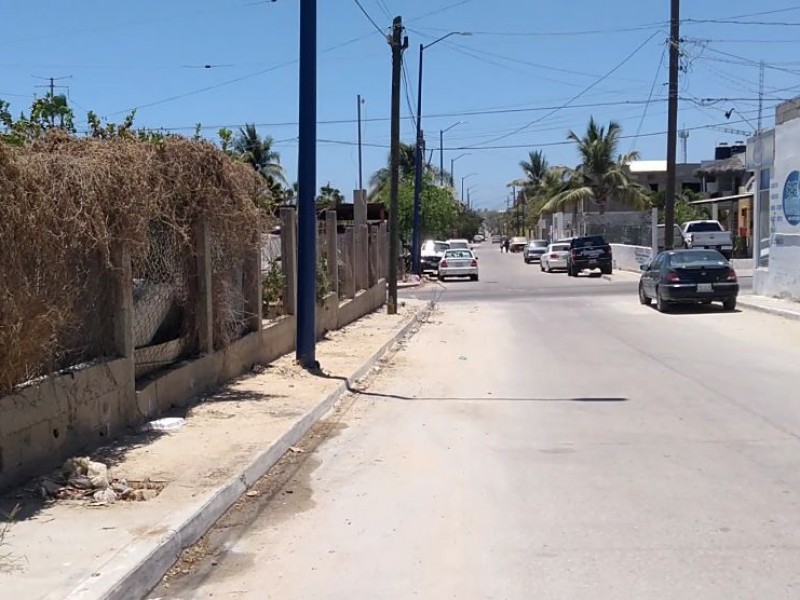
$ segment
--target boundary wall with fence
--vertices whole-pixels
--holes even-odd
[[[296,215],[293,208],[280,209],[280,234],[275,233],[277,220],[266,211],[263,181],[246,165],[231,160],[210,144],[177,138],[154,142],[125,139],[80,141],[57,133],[20,149],[0,144],[0,236],[4,249],[0,257],[0,491],[56,466],[74,453],[90,451],[136,426],[192,402],[192,398],[293,350],[295,341]],[[385,302],[388,261],[388,235],[385,223],[337,223],[335,212],[321,213],[319,236],[317,333],[321,336],[379,308]]]

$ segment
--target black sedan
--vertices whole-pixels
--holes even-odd
[[[736,272],[726,258],[716,250],[688,249],[661,252],[649,264],[641,266],[642,272],[639,285],[639,297],[641,304],[648,305],[655,299],[657,308],[661,312],[667,312],[671,304],[684,303],[702,303],[721,302],[725,310],[735,310],[739,288]]]

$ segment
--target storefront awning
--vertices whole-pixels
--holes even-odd
[[[752,193],[746,193],[744,194],[733,195],[727,196],[700,200],[688,202],[693,205],[704,205],[717,204],[738,201],[740,200],[753,198],[754,194]]]

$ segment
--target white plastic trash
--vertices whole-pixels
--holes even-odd
[[[186,422],[185,418],[173,417],[166,417],[149,422],[142,428],[146,431],[168,432],[177,430],[184,426]]]

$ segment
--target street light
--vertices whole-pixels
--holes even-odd
[[[471,190],[476,188],[480,186],[477,185],[473,185],[469,187],[468,187],[466,191],[466,205],[468,209],[471,209]]]
[[[471,153],[464,153],[453,159],[451,159],[450,182],[451,187],[454,188],[454,166],[455,162],[461,158],[471,155]]]
[[[426,45],[420,43],[419,53],[418,90],[415,165],[415,181],[413,217],[412,252],[412,269],[415,274],[420,274],[420,232],[421,196],[423,155],[423,136],[421,124],[422,116],[423,59],[424,50],[452,36],[471,36],[470,32],[452,31]]]
[[[461,196],[460,196],[462,203],[464,200],[464,184],[465,180],[473,176],[478,174],[474,172],[473,172],[461,178]]]
[[[444,186],[444,174],[443,141],[443,135],[448,131],[461,124],[463,124],[466,122],[460,121],[455,123],[443,130],[440,130],[440,185]]]

